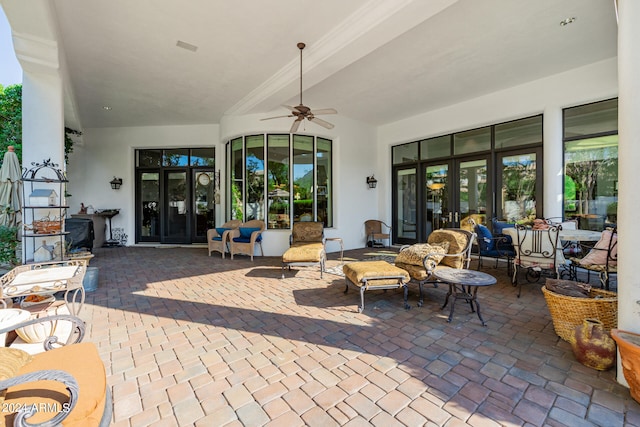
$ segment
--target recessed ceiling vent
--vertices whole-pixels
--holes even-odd
[[[189,43],[183,42],[185,41],[178,40],[176,44],[176,46],[190,51],[195,52],[197,51],[198,47]]]

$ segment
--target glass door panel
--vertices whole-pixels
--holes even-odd
[[[538,156],[536,152],[530,152],[519,154],[506,154],[499,157],[498,161],[500,166],[498,187],[499,191],[498,200],[498,207],[500,218],[509,221],[514,221],[529,217],[536,218],[536,192],[538,187],[537,182],[537,160]]]
[[[187,171],[165,171],[165,197],[166,219],[162,241],[168,243],[188,243],[190,234],[188,228],[189,208],[188,199]]]
[[[192,242],[206,242],[206,238],[207,230],[215,227],[215,180],[213,171],[200,171],[193,171],[194,179],[192,179],[193,185],[194,203],[195,205],[193,210],[194,214],[193,219],[194,224]]]
[[[454,214],[452,226],[472,230],[473,227],[469,224],[470,218],[477,223],[485,224],[488,204],[488,183],[487,181],[488,163],[486,159],[474,159],[472,160],[458,162],[458,179],[459,185],[457,193],[457,208]]]
[[[450,189],[448,184],[449,168],[449,164],[426,165],[425,174],[426,183],[425,188],[425,210],[426,214],[425,223],[425,234],[427,239],[433,230],[437,230],[445,227],[450,220],[451,212],[449,204],[450,196]]]
[[[395,195],[396,195],[394,215],[395,216],[393,230],[395,234],[394,238],[394,242],[403,243],[413,243],[417,241],[418,236],[417,223],[417,169],[414,168],[396,170],[395,182],[396,188]]]
[[[141,205],[138,205],[139,212],[138,216],[139,220],[137,229],[139,233],[139,241],[160,241],[160,172],[144,172],[138,174],[138,186],[140,193],[140,197]]]

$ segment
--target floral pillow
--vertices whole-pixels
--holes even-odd
[[[444,254],[448,253],[449,246],[449,242],[442,242],[438,243],[432,243],[414,244],[403,250],[399,253],[395,260],[396,263],[401,263],[420,266],[423,266],[423,259],[429,254],[435,253],[444,255]],[[430,257],[438,264],[442,260],[443,256],[434,256]]]
[[[537,218],[539,219],[534,219],[532,229],[537,230],[546,230],[550,228],[549,224],[546,220]]]

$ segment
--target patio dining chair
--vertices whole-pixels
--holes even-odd
[[[531,283],[538,281],[541,276],[543,271],[550,271],[553,278],[559,278],[559,269],[565,265],[565,260],[561,245],[559,245],[559,234],[560,226],[556,225],[551,225],[546,229],[535,229],[517,224],[513,230],[507,230],[510,234],[515,232],[514,245],[515,253],[512,283],[515,287],[519,285],[518,298],[520,297],[522,288],[522,282],[518,282],[518,271],[525,270],[525,276],[527,281]]]
[[[513,247],[511,239],[504,235],[494,235],[484,224],[474,224],[474,230],[477,236],[477,248],[478,264],[477,269],[480,270],[483,265],[483,258],[491,258],[495,259],[495,264],[494,268],[497,268],[500,260],[506,261],[507,265],[507,270],[509,277],[512,273],[512,262],[515,255],[515,251]]]
[[[587,271],[587,281],[589,281],[591,272],[597,273],[601,283],[601,287],[609,291],[610,285],[610,279],[612,275],[617,275],[617,262],[618,258],[617,249],[617,228],[613,227],[603,231],[600,240],[592,247],[584,246],[583,251],[588,254],[583,257],[570,257],[570,279],[576,279],[579,268]]]
[[[207,231],[208,253],[210,257],[213,251],[217,251],[221,253],[223,259],[225,258],[225,254],[228,250],[229,235],[231,230],[237,229],[242,223],[240,220],[233,220],[223,223],[222,226],[210,229]]]

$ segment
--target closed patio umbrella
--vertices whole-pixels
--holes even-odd
[[[0,168],[0,225],[9,226],[17,226],[21,223],[22,195],[22,176],[20,163],[16,154],[13,146],[9,146],[7,151],[4,156],[2,165]]]

